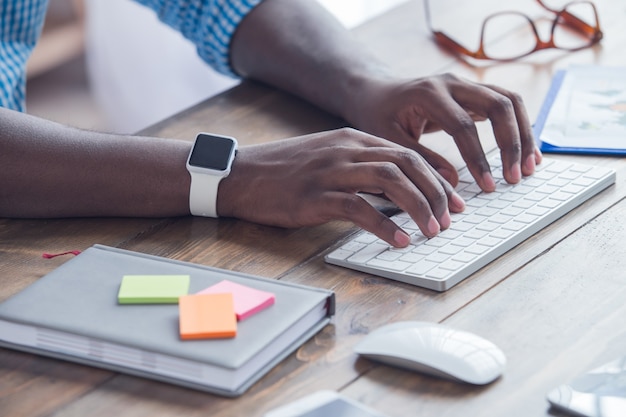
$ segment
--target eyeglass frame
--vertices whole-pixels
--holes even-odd
[[[550,49],[558,49],[573,52],[587,48],[599,42],[603,37],[603,33],[600,27],[599,19],[596,7],[591,1],[581,0],[577,0],[566,3],[561,10],[552,9],[544,4],[542,0],[536,0],[543,8],[555,14],[550,33],[550,37],[549,41],[545,42],[540,37],[536,26],[533,20],[524,13],[516,11],[506,11],[494,13],[485,18],[482,23],[479,47],[475,52],[469,50],[441,31],[435,30],[432,25],[429,0],[423,0],[425,11],[426,22],[437,43],[453,51],[470,57],[475,59],[505,62],[519,59],[541,50]],[[506,14],[510,15],[513,14],[520,15],[529,22],[536,40],[535,45],[533,49],[518,56],[507,58],[496,58],[488,56],[484,50],[484,38],[486,25],[491,18]],[[577,31],[585,36],[589,39],[589,43],[575,48],[567,48],[556,45],[554,41],[554,33],[557,26],[561,21],[565,25]],[[566,10],[573,4],[585,3],[591,5],[595,19],[595,26],[592,26]]]

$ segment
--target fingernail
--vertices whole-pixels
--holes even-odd
[[[409,245],[410,241],[410,236],[401,230],[397,230],[394,235],[394,241],[398,247],[405,247]]]
[[[451,223],[451,218],[449,213],[446,209],[446,211],[442,216],[439,222],[441,228],[443,229],[447,229],[450,227]]]
[[[531,155],[529,156],[528,156],[525,162],[525,168],[528,175],[532,174],[534,172],[536,165],[535,160],[536,156],[535,155]]]
[[[495,190],[496,186],[495,182],[492,176],[489,172],[485,172],[483,175],[483,180],[484,184],[488,191],[492,191]]]
[[[519,166],[516,162],[511,168],[510,172],[511,178],[512,181],[516,183],[520,181],[522,177],[520,165]]]
[[[465,208],[465,203],[461,196],[457,193],[453,192],[450,197],[450,204],[452,209],[456,212],[460,212],[464,210]]]
[[[430,235],[433,236],[437,235],[440,231],[440,226],[434,216],[431,216],[427,226],[427,229]]]

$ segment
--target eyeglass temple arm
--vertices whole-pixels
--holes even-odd
[[[593,10],[595,21],[595,28],[573,14],[567,11],[568,4],[561,10],[556,10],[549,7],[541,0],[536,0],[543,8],[557,14],[559,19],[563,19],[564,23],[595,41],[599,41],[604,36],[600,28],[597,10],[594,4],[590,2],[588,2]]]
[[[469,50],[451,38],[443,33],[439,31],[431,31],[437,43],[444,47],[457,53],[461,54],[477,59],[485,59],[486,57],[483,50],[481,45],[478,51],[474,52]]]
[[[594,27],[585,22],[576,16],[570,13],[566,10],[564,10],[559,13],[559,19],[563,19],[565,23],[574,29],[584,34],[590,38],[593,39],[597,38],[598,40],[602,38],[603,34],[599,26],[599,22],[596,14],[596,26]]]
[[[471,57],[479,59],[484,58],[484,54],[481,50],[475,53],[467,49],[442,32],[433,29],[432,24],[431,17],[429,0],[423,0],[424,6],[425,19],[428,27],[434,37],[436,42],[442,46],[458,53],[464,54]]]
[[[431,16],[429,1],[430,0],[423,0],[425,20],[429,30],[433,31]]]

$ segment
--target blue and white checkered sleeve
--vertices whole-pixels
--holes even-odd
[[[26,62],[30,56],[43,27],[48,0],[16,0],[12,1],[0,1],[0,106],[14,110],[25,111]]]
[[[216,70],[228,75],[237,77],[230,64],[230,56],[229,51],[231,39],[241,21],[261,0],[135,0],[153,9],[157,14],[160,20],[177,30],[196,45],[199,56]]]

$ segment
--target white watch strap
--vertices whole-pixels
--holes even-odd
[[[215,218],[219,217],[217,213],[217,196],[219,184],[223,177],[191,172],[191,182],[189,198],[190,208],[191,214],[195,216],[213,217]]]

